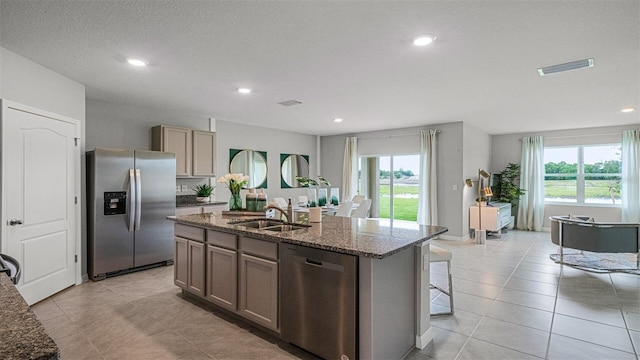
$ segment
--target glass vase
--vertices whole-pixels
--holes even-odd
[[[327,204],[327,189],[321,188],[322,189],[318,189],[318,206],[326,206]]]
[[[232,211],[241,211],[242,209],[242,198],[239,194],[235,194],[231,193],[231,197],[229,200],[229,210]]]
[[[308,189],[308,196],[307,194],[308,205],[309,207],[313,207],[317,206],[317,194],[316,189]]]
[[[330,198],[331,204],[336,206],[339,205],[339,198],[340,200],[339,193],[339,188],[331,188],[330,191]]]

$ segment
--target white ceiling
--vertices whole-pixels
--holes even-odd
[[[639,111],[627,115],[619,112],[622,107],[640,105],[640,1],[304,1],[30,1],[2,0],[0,11],[0,45],[85,85],[88,99],[160,109],[310,134],[328,135],[464,121],[491,134],[501,134],[640,123]],[[540,78],[536,68],[594,57],[595,67]],[[410,44],[414,36],[425,33],[437,35],[436,42],[421,49]],[[125,63],[125,57],[142,57],[151,63],[146,69],[133,68]],[[276,103],[295,98],[303,104],[286,108]],[[234,91],[239,87],[252,87],[256,92],[247,96]],[[337,116],[345,119],[340,125],[331,120]]]

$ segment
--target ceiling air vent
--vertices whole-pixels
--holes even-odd
[[[302,104],[302,102],[294,99],[295,100],[290,100],[277,103],[282,106],[293,106]]]
[[[594,66],[594,58],[579,60],[562,64],[554,65],[541,68],[538,68],[538,72],[540,76],[543,76],[561,72],[578,69],[585,68],[589,68]]]

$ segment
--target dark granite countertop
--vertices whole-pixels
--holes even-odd
[[[178,223],[251,236],[257,238],[300,245],[354,255],[381,259],[402,251],[412,246],[423,242],[448,231],[447,227],[418,225],[414,223],[381,219],[367,219],[324,216],[322,223],[309,223],[306,216],[301,216],[298,222],[307,224],[312,227],[292,231],[276,232],[230,224],[242,218],[224,215],[219,212],[200,214],[167,217]],[[245,217],[241,219],[251,219]]]
[[[0,359],[36,359],[40,360],[59,359],[60,356],[58,347],[46,332],[43,326],[29,307],[11,281],[5,274],[0,274]]]
[[[225,205],[229,202],[224,201],[198,202],[195,195],[177,195],[176,198],[176,207],[193,207],[204,206],[221,205]]]

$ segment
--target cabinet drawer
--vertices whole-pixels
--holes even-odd
[[[225,248],[234,250],[237,249],[237,235],[222,232],[207,230],[207,243],[216,245]]]
[[[200,228],[179,224],[175,224],[175,236],[203,242],[205,241],[205,230]]]
[[[278,256],[278,244],[274,242],[271,242],[263,240],[259,240],[245,237],[240,237],[240,247],[241,251],[268,259],[277,260]]]

